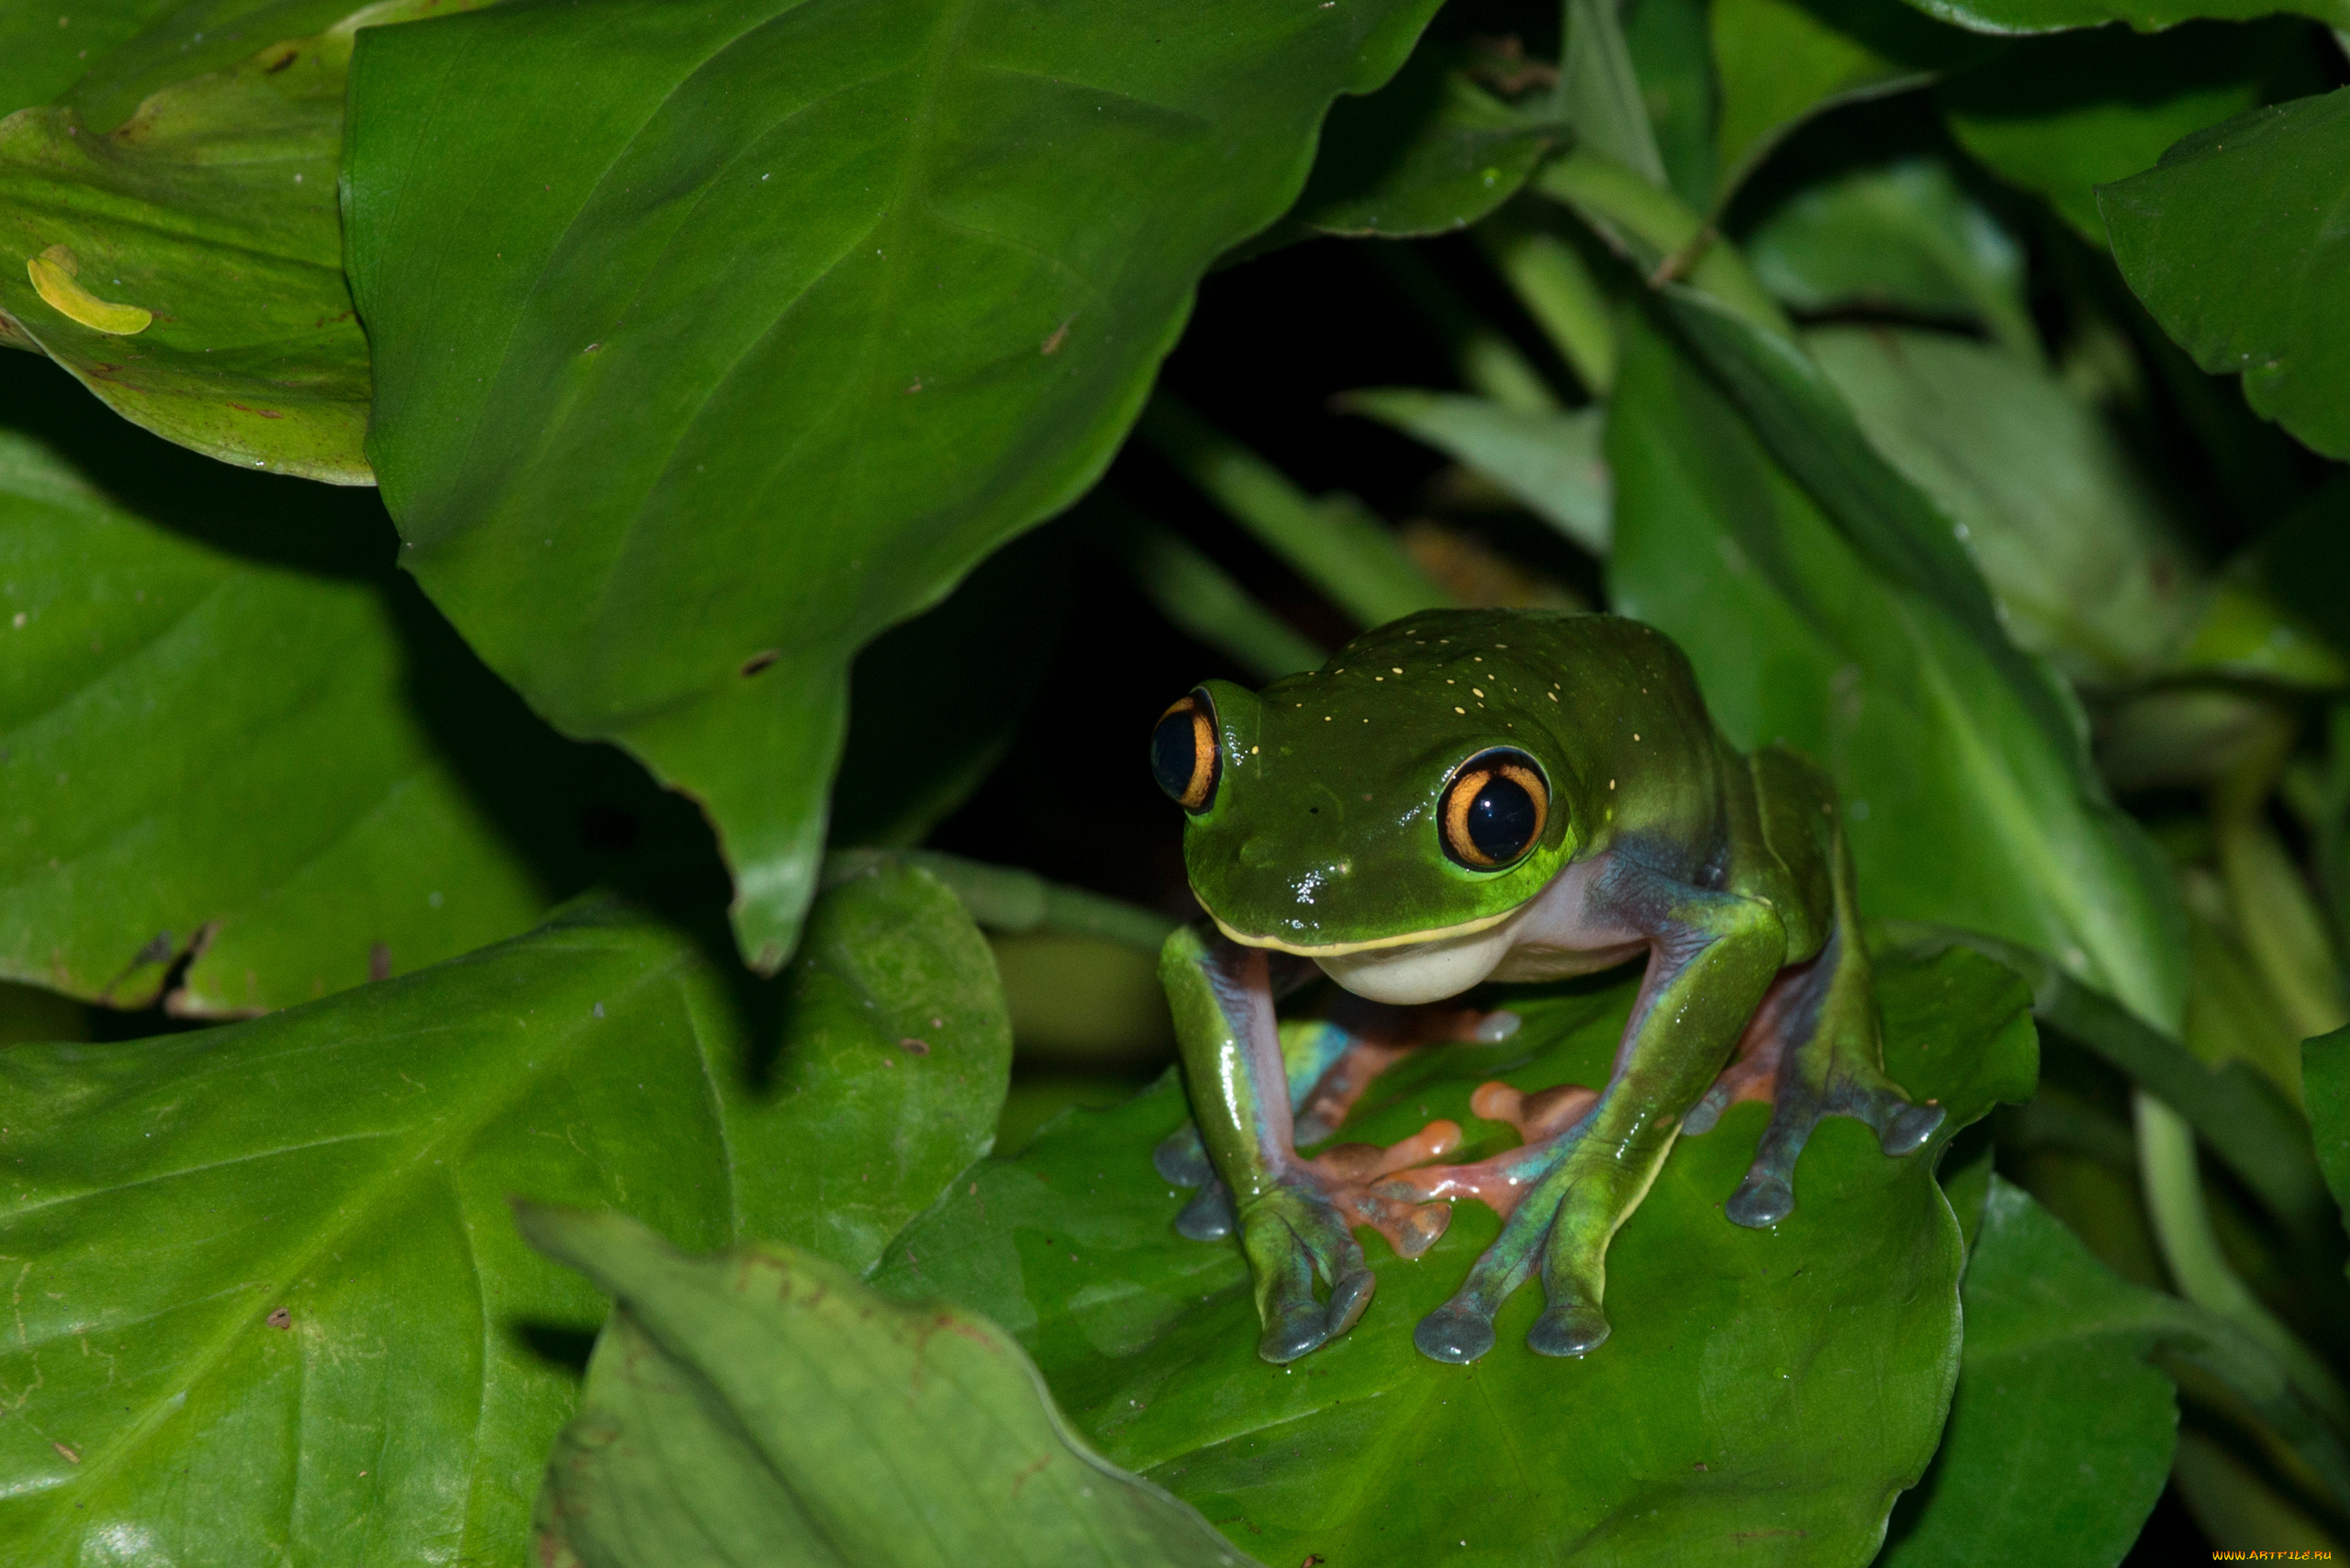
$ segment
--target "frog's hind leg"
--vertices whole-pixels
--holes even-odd
[[[1743,1035],[1736,1059],[1684,1120],[1684,1131],[1693,1136],[1710,1131],[1726,1107],[1741,1100],[1768,1100],[1774,1112],[1748,1174],[1724,1206],[1725,1215],[1740,1226],[1758,1228],[1778,1224],[1793,1211],[1795,1166],[1809,1136],[1823,1116],[1841,1114],[1863,1121],[1875,1131],[1886,1156],[1903,1157],[1923,1147],[1944,1116],[1939,1104],[1914,1104],[1885,1076],[1870,964],[1854,923],[1851,872],[1840,836],[1832,847],[1836,916],[1826,945],[1813,959],[1780,974]]]

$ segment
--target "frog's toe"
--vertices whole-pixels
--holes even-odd
[[[1702,1136],[1713,1130],[1732,1099],[1732,1092],[1723,1082],[1718,1081],[1682,1116],[1681,1130],[1686,1136]]]
[[[1612,1332],[1606,1317],[1597,1307],[1579,1303],[1550,1305],[1528,1334],[1528,1345],[1535,1353],[1554,1357],[1579,1357],[1599,1347]]]
[[[1176,1219],[1175,1227],[1179,1235],[1194,1241],[1212,1241],[1223,1239],[1232,1234],[1237,1222],[1228,1192],[1221,1181],[1211,1176]]]
[[[1455,1301],[1447,1303],[1422,1319],[1414,1331],[1414,1344],[1421,1353],[1432,1359],[1455,1364],[1466,1364],[1476,1361],[1493,1348],[1496,1338],[1491,1316],[1472,1305]]]
[[[1883,1150],[1888,1157],[1902,1158],[1923,1148],[1944,1120],[1945,1113],[1942,1105],[1930,1103],[1913,1105],[1905,1103],[1875,1124]]]
[[[1766,1228],[1783,1222],[1794,1211],[1795,1200],[1791,1183],[1785,1172],[1761,1168],[1760,1160],[1724,1205],[1725,1215],[1734,1223],[1749,1228]]]
[[[1194,1123],[1188,1122],[1156,1147],[1152,1155],[1153,1167],[1160,1176],[1172,1184],[1188,1187],[1203,1186],[1214,1179],[1214,1172]]]

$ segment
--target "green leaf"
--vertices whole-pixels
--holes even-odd
[[[1807,332],[1803,345],[1844,397],[1872,444],[1952,521],[1998,600],[2003,623],[2017,645],[2050,658],[2073,679],[2112,682],[2149,675],[2174,651],[2201,598],[2199,574],[2169,532],[2155,496],[2113,431],[2046,370],[2002,351],[1947,333],[1879,327],[1847,327]]]
[[[308,22],[336,24],[310,37],[280,41],[261,35],[229,69],[175,76],[129,111],[119,91],[78,92],[65,104],[25,109],[0,122],[0,336],[13,335],[50,354],[123,417],[189,447],[234,465],[353,486],[374,482],[362,448],[369,410],[369,353],[344,280],[336,186],[348,63],[356,28],[447,8],[434,0],[394,0],[340,17],[343,5]],[[44,258],[75,274],[65,295],[28,274]],[[86,300],[136,308],[128,334]],[[122,106],[123,121],[96,118],[91,106]],[[246,27],[294,18],[248,15]]]
[[[17,1316],[0,1349],[0,1562],[28,1568],[70,1562],[520,1562],[535,1476],[575,1401],[574,1355],[603,1316],[596,1293],[521,1244],[503,1201],[513,1192],[632,1211],[697,1248],[774,1236],[858,1269],[987,1144],[1008,1071],[1009,1038],[986,947],[948,893],[918,870],[873,870],[827,896],[788,980],[756,989],[692,938],[609,905],[578,907],[534,935],[427,972],[238,1026],[112,1046],[16,1046],[0,1054],[8,1173],[0,1232]]]
[[[1495,482],[1558,531],[1597,557],[1606,556],[1611,538],[1609,480],[1600,452],[1606,413],[1596,407],[1569,411],[1520,411],[1469,396],[1394,387],[1346,394],[1343,406],[1416,437]]]
[[[1116,1112],[1074,1114],[1043,1131],[1019,1159],[987,1161],[893,1245],[878,1282],[899,1295],[938,1295],[1010,1327],[1035,1357],[1069,1418],[1113,1461],[1176,1492],[1266,1562],[1644,1563],[1718,1561],[1730,1540],[1767,1541],[1765,1561],[1859,1562],[1873,1553],[1896,1490],[1915,1481],[1934,1447],[1957,1359],[1958,1230],[1932,1177],[1933,1151],[1889,1161],[1860,1124],[1831,1117],[1805,1149],[1795,1215],[1773,1231],[1739,1230],[1718,1209],[1742,1174],[1764,1120],[1761,1105],[1736,1106],[1713,1133],[1682,1141],[1609,1253],[1607,1307],[1616,1330],[1604,1349],[1575,1361],[1535,1357],[1522,1341],[1542,1302],[1531,1282],[1506,1305],[1495,1350],[1469,1368],[1432,1362],[1413,1350],[1411,1326],[1454,1288],[1498,1225],[1480,1204],[1460,1203],[1447,1236],[1416,1262],[1365,1241],[1380,1282],[1365,1316],[1346,1336],[1286,1369],[1256,1359],[1256,1316],[1238,1244],[1182,1241],[1170,1227],[1187,1195],[1153,1178],[1148,1150],[1186,1114],[1173,1079]],[[1469,1130],[1466,1158],[1508,1144],[1513,1135],[1469,1112],[1473,1086],[1494,1078],[1525,1089],[1604,1079],[1639,983],[1622,974],[1606,982],[1501,992],[1525,1022],[1506,1045],[1419,1051],[1371,1083],[1340,1137],[1384,1143],[1445,1116]],[[1916,962],[1892,954],[1878,970],[1890,1071],[1910,1090],[1951,1108],[1942,1137],[2031,1084],[2034,1049],[2021,984],[1972,954]],[[1600,1441],[1559,1440],[1561,1411]]]
[[[2306,57],[2310,46],[2306,24],[2275,21],[2246,25],[2195,24],[2147,37],[2115,27],[2020,42],[1984,67],[1954,75],[1935,92],[1955,139],[2001,177],[2045,197],[2059,214],[2096,247],[2107,243],[2094,188],[2148,168],[2178,139],[2279,95],[2269,84],[2289,60]]]
[[[2180,141],[2155,168],[2100,190],[2099,202],[2122,275],[2165,330],[2210,373],[2241,373],[2250,407],[2328,457],[2350,458],[2350,409],[2337,392],[2350,374],[2350,319],[2343,309],[2338,282],[2350,257],[2350,237],[2337,232],[2326,214],[2344,197],[2350,162],[2350,89],[2255,111]]]
[[[127,1007],[152,1002],[170,975],[174,1013],[215,1016],[279,1008],[395,971],[405,973],[515,934],[621,858],[588,841],[634,832],[644,843],[628,860],[669,848],[707,856],[701,827],[617,753],[572,745],[551,734],[486,671],[387,561],[396,541],[374,498],[237,475],[128,431],[34,361],[0,364],[0,424],[34,422],[81,447],[83,471],[28,437],[0,430],[0,627],[9,670],[0,702],[0,976]],[[140,511],[106,498],[84,476],[94,469],[139,498]],[[28,419],[63,398],[67,419]]]
[[[1956,181],[1940,159],[1908,158],[1807,185],[1769,215],[1743,243],[1756,274],[1780,301],[1799,311],[1817,313],[1855,310],[1978,321],[2009,351],[2036,362],[2041,354],[2039,337],[2025,299],[2023,254],[2012,238]]]
[[[2309,16],[2337,28],[2350,25],[2350,6],[2342,0],[1908,0],[1919,10],[1958,27],[1991,34],[2037,34],[2123,23],[2140,32],[2154,32],[2200,18],[2251,22],[2282,12]]]
[[[2332,1224],[2303,1117],[2274,1081],[2239,1062],[2206,1065],[2177,1038],[2153,1028],[2114,1000],[2072,979],[2055,962],[2036,952],[1975,933],[1929,927],[1901,933],[1913,948],[1957,943],[1998,959],[2032,986],[2036,1015],[2044,1025],[2083,1047],[2188,1119],[2197,1135],[2292,1229],[2324,1245]]]
[[[1783,738],[1830,768],[1847,803],[1845,816],[1870,915],[1933,921],[1989,933],[2049,954],[2165,1029],[2175,1030],[2184,1002],[2184,934],[2169,875],[2140,832],[2109,803],[2087,762],[2076,709],[2050,674],[2007,642],[1989,596],[1946,519],[1870,446],[1833,386],[1796,350],[1691,296],[1673,296],[1673,318],[1734,391],[1736,402],[1656,329],[1639,331],[1610,409],[1607,452],[1617,486],[1617,540],[1609,577],[1616,606],[1673,634],[1695,662],[1715,717],[1741,747]]]
[[[1902,6],[1875,0],[1714,0],[1711,27],[1720,97],[1716,158],[1720,175],[1713,204],[1718,211],[1785,136],[1806,119],[1832,106],[1908,89],[1994,51],[1998,46],[1930,22]]]
[[[1219,563],[1169,528],[1098,493],[1087,504],[1099,517],[1094,540],[1124,567],[1131,582],[1169,622],[1206,646],[1214,648],[1262,682],[1320,667],[1328,653],[1254,599]]]
[[[1228,15],[1170,0],[1040,18],[1029,4],[887,0],[845,9],[776,0],[721,10],[607,0],[584,6],[505,8],[364,36],[354,66],[347,167],[351,280],[375,353],[376,411],[368,449],[409,547],[403,561],[488,662],[566,734],[617,739],[706,806],[735,876],[737,945],[764,970],[789,954],[814,878],[852,653],[878,632],[942,596],[974,562],[1090,486],[1131,423],[1211,262],[1287,209],[1304,183],[1321,116],[1337,94],[1371,91],[1400,65],[1436,0],[1391,0]]]
[[[787,1247],[755,1246],[707,1258],[684,1258],[628,1218],[522,1206],[520,1227],[542,1251],[579,1270],[615,1298],[615,1312],[591,1360],[580,1413],[557,1444],[539,1505],[537,1560],[555,1568],[735,1568],[778,1562],[918,1568],[1100,1563],[1123,1568],[1235,1568],[1247,1562],[1188,1506],[1103,1461],[1070,1432],[1022,1349],[994,1325],[962,1313],[894,1304],[824,1258]]]
[[[1340,99],[1328,117],[1310,180],[1286,222],[1318,233],[1398,238],[1436,234],[1467,227],[1493,212],[1521,188],[1550,149],[1560,128],[1541,117],[1510,106],[1476,85],[1457,68],[1457,51],[1422,46],[1391,84],[1366,97]]]
[[[1150,447],[1315,588],[1365,628],[1451,601],[1449,595],[1416,563],[1383,521],[1350,494],[1307,495],[1272,465],[1169,393],[1154,397],[1138,432]]]
[[[1942,1448],[1919,1493],[1905,1500],[1881,1568],[1961,1568],[1989,1562],[2109,1564],[2123,1559],[2166,1482],[2178,1414],[2172,1380],[2147,1363],[2148,1353],[2177,1322],[2177,1303],[2126,1282],[2096,1260],[2076,1237],[2021,1190],[1993,1174],[1962,1292],[1966,1329],[1959,1382]]]
[[[1660,187],[1666,184],[1666,174],[1618,17],[1619,0],[1564,0],[1565,47],[1557,95],[1579,148],[1608,160]]]
[[[1702,209],[1709,206],[1714,187],[1716,88],[1706,0],[1628,0],[1619,22],[1646,112],[1670,187],[1688,205]]]
[[[2339,1209],[2350,1215],[2350,1027],[2302,1044],[2302,1095],[2314,1135],[2318,1161]]]

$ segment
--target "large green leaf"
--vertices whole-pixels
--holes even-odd
[[[2098,199],[2118,263],[2131,286],[2165,330],[2207,372],[2241,374],[2251,407],[2326,456],[2350,458],[2350,405],[2338,394],[2350,372],[2350,322],[2338,284],[2350,259],[2350,237],[2333,218],[2350,189],[2350,89],[2255,111],[2182,140],[2154,168],[2100,191]]]
[[[1859,309],[1930,319],[1976,319],[2008,350],[2033,360],[2040,356],[2039,335],[2025,300],[2023,254],[2015,241],[1937,159],[1908,158],[1807,185],[1772,212],[1743,242],[1760,281],[1788,307],[1807,313]]]
[[[521,1564],[536,1475],[575,1399],[571,1357],[603,1316],[597,1293],[522,1245],[505,1206],[509,1193],[630,1211],[698,1248],[775,1236],[859,1268],[987,1144],[1008,1070],[1009,1036],[986,947],[951,896],[923,872],[873,869],[826,896],[780,995],[755,990],[693,940],[607,905],[575,910],[535,935],[422,974],[229,1028],[112,1046],[15,1046],[0,1055],[9,1178],[0,1224],[16,1317],[0,1348],[0,1564],[48,1568],[62,1562]]]
[[[272,1009],[432,963],[520,932],[593,878],[668,849],[708,855],[699,824],[616,752],[562,742],[496,682],[388,561],[397,542],[374,498],[236,474],[127,431],[39,363],[12,355],[0,368],[0,426],[30,424],[76,449],[78,467],[30,438],[0,429],[0,635],[7,650],[0,711],[0,976],[128,1006],[147,1002],[173,977],[172,1010],[198,1016]],[[91,472],[136,500],[136,510],[95,489]]]
[[[1795,1215],[1771,1231],[1740,1230],[1718,1213],[1751,1155],[1763,1107],[1741,1104],[1703,1138],[1683,1139],[1608,1256],[1609,1342],[1579,1361],[1539,1358],[1522,1341],[1542,1302],[1531,1282],[1505,1307],[1496,1350],[1468,1368],[1434,1362],[1413,1350],[1411,1326],[1451,1292],[1498,1225],[1481,1204],[1460,1203],[1447,1236],[1416,1262],[1366,1240],[1380,1283],[1365,1316],[1345,1337],[1286,1369],[1257,1360],[1255,1310],[1237,1243],[1187,1243],[1170,1229],[1186,1196],[1152,1176],[1148,1150],[1185,1115],[1172,1080],[1116,1112],[1075,1114],[1044,1131],[1019,1159],[986,1162],[894,1244],[879,1282],[901,1295],[941,1295],[1010,1327],[1035,1358],[1065,1411],[1109,1458],[1183,1496],[1264,1562],[1653,1564],[1667,1562],[1863,1562],[1874,1552],[1897,1489],[1913,1483],[1935,1445],[1957,1359],[1959,1233],[1931,1173],[1935,1151],[1891,1161],[1858,1123],[1830,1118],[1804,1152]],[[1638,984],[1621,974],[1606,981],[1503,993],[1525,1023],[1510,1043],[1418,1052],[1371,1084],[1340,1137],[1385,1143],[1445,1116],[1468,1130],[1468,1152],[1506,1146],[1513,1135],[1469,1110],[1473,1086],[1495,1079],[1524,1089],[1603,1080]],[[2035,1049],[2021,984],[1975,955],[1949,954],[1924,963],[1888,954],[1879,972],[1890,1070],[1911,1091],[1950,1107],[1943,1137],[2003,1098],[2029,1093]]]
[[[2184,1002],[2184,934],[2167,871],[2088,771],[2076,712],[2047,671],[2006,642],[1992,602],[1948,521],[1869,445],[1832,386],[1795,350],[1686,297],[1674,317],[1737,389],[1737,403],[1657,328],[1639,329],[1610,411],[1607,450],[1617,486],[1617,536],[1609,579],[1617,607],[1673,634],[1698,666],[1715,718],[1744,747],[1785,738],[1828,767],[1839,781],[1868,913],[1975,928],[2045,952],[2164,1029],[2175,1032]]]
[[[1710,25],[1721,102],[1716,133],[1720,187],[1715,198],[1718,208],[1786,133],[1808,118],[1830,106],[1913,87],[1991,51],[1997,46],[1932,23],[1886,0],[1714,0]]]
[[[540,1504],[537,1560],[552,1568],[746,1568],[781,1562],[886,1568],[1237,1568],[1246,1561],[1190,1506],[1100,1459],[1069,1430],[1024,1353],[996,1326],[962,1313],[892,1303],[835,1263],[796,1249],[761,1245],[710,1258],[685,1259],[627,1218],[527,1208],[520,1215],[524,1233],[550,1255],[579,1269],[616,1298],[616,1310],[590,1362],[580,1414],[557,1444]]]
[[[362,448],[369,410],[369,353],[343,276],[336,188],[347,71],[356,28],[457,7],[463,0],[392,0],[360,9],[295,4],[231,18],[245,28],[334,25],[308,38],[264,32],[241,46],[237,62],[207,73],[155,47],[180,40],[187,19],[176,17],[132,39],[61,105],[26,108],[0,123],[0,330],[49,353],[121,415],[176,442],[233,464],[347,485],[373,482]],[[89,301],[137,309],[124,321]],[[154,88],[132,107],[125,87]],[[178,73],[153,82],[166,62]],[[55,267],[74,274],[61,286]]]
[[[1908,0],[1909,4],[1933,17],[1965,28],[1993,34],[2036,34],[2122,23],[2140,31],[2151,32],[2201,18],[2250,22],[2284,11],[2311,17],[2336,28],[2350,26],[2350,6],[2342,0]]]
[[[2167,530],[2155,496],[2113,431],[2045,370],[2002,351],[1947,333],[1885,328],[1831,328],[1806,334],[1803,345],[1845,398],[1872,443],[1941,509],[1960,531],[1999,602],[2004,623],[2018,645],[2050,657],[2075,678],[2115,680],[2145,676],[2173,652],[2200,599],[2197,573]]]
[[[1919,1493],[1905,1501],[1881,1568],[1960,1568],[2006,1561],[2104,1566],[2122,1560],[2166,1482],[2178,1415],[2172,1381],[2145,1360],[2160,1338],[2177,1328],[2178,1304],[2117,1277],[2026,1193],[1994,1175],[1962,1289],[1966,1327],[1960,1376],[1944,1444]]]
[[[1136,413],[1207,265],[1295,199],[1330,99],[1375,87],[1402,62],[1435,0],[1270,9],[1178,3],[1041,9],[1030,0],[884,0],[847,8],[776,0],[722,9],[608,0],[513,7],[364,35],[354,67],[348,154],[350,274],[375,355],[376,409],[369,449],[409,547],[404,561],[490,664],[567,734],[618,739],[706,806],[736,877],[738,945],[762,969],[783,961],[812,884],[851,654],[876,632],[940,597],[981,554],[1075,498],[1099,473]]]
[[[2151,167],[2167,147],[2188,134],[2243,112],[2275,95],[2267,84],[2289,57],[2310,52],[2307,24],[2274,21],[2245,26],[2191,25],[2147,37],[2116,27],[2020,42],[1986,66],[1956,75],[1936,89],[1953,132],[1961,144],[1999,175],[2046,198],[2057,212],[2096,246],[2107,242],[2094,188]]]

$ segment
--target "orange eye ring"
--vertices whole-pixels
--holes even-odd
[[[1220,778],[1220,753],[1213,708],[1203,691],[1196,689],[1169,706],[1159,717],[1151,737],[1151,764],[1154,777],[1164,793],[1194,815],[1208,808]]]
[[[1550,795],[1546,778],[1533,757],[1513,748],[1493,748],[1471,757],[1457,769],[1441,795],[1440,831],[1444,850],[1455,862],[1474,870],[1498,870],[1516,863],[1540,841],[1548,823]]]

